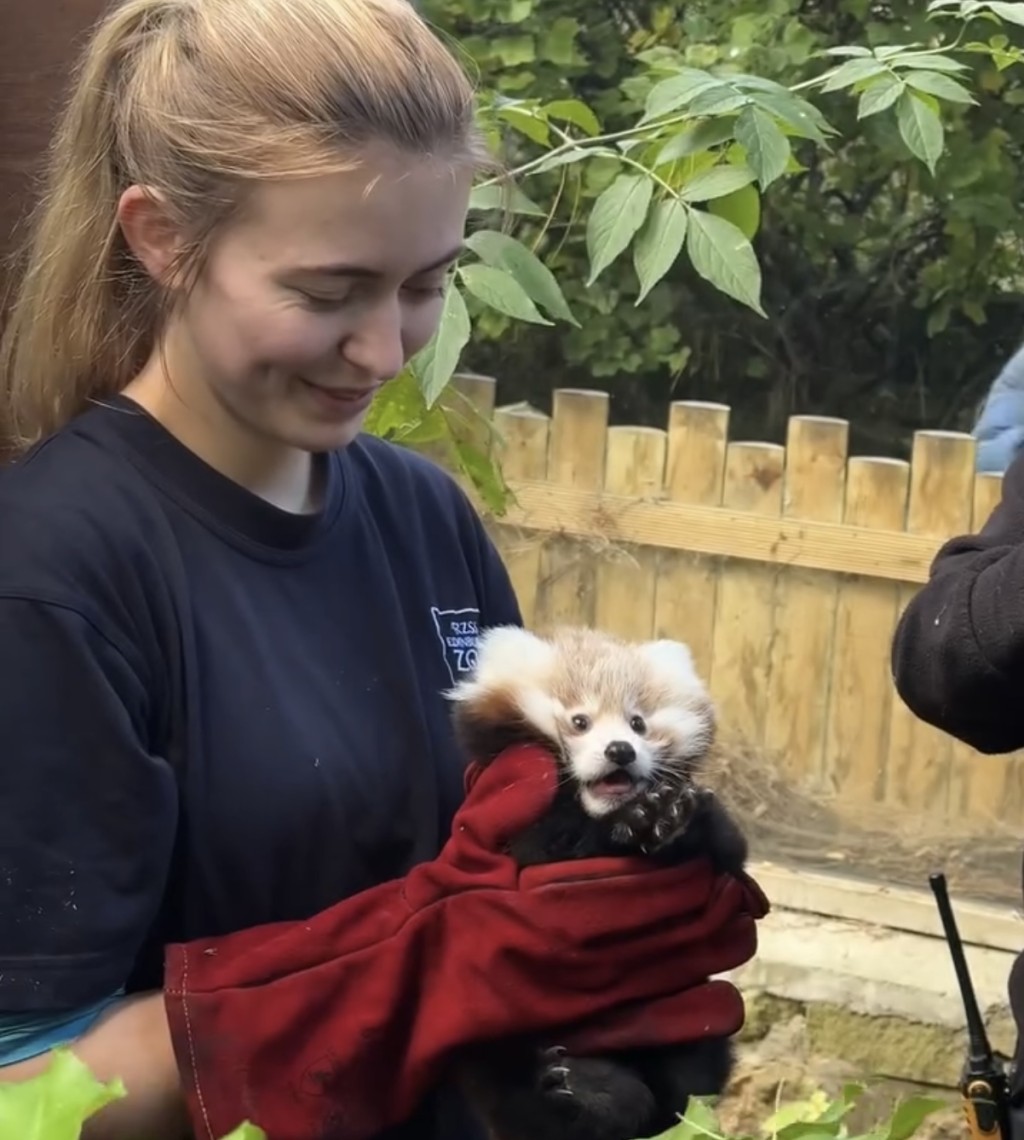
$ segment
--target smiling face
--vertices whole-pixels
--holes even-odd
[[[432,337],[440,319],[449,271],[462,246],[472,171],[441,159],[415,157],[381,146],[367,152],[356,169],[312,178],[258,184],[235,219],[215,239],[198,280],[165,329],[161,350],[127,391],[217,466],[226,466],[208,452],[235,450],[265,452],[268,460],[289,451],[316,452],[345,446],[358,434],[374,394]],[[122,211],[132,248],[157,277],[171,261],[173,240],[147,203],[127,200]]]

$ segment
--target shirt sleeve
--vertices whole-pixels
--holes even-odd
[[[940,549],[932,565],[929,579],[907,605],[896,628],[892,649],[892,669],[895,686],[901,698],[916,716],[984,753],[1004,753],[1024,747],[1024,709],[1019,698],[1024,677],[1024,456],[1015,460],[1004,477],[1002,499],[980,533],[953,538]]]
[[[83,1008],[53,1013],[0,1014],[0,1068],[33,1058],[60,1046],[71,1043],[89,1030],[110,1006],[122,998],[121,991]]]
[[[160,909],[178,817],[176,785],[169,764],[147,747],[153,713],[140,659],[72,608],[9,593],[0,594],[0,903],[0,1009],[7,1015],[82,1010],[116,992],[126,982],[137,954]]]

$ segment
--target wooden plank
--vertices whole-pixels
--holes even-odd
[[[775,567],[736,561],[722,565],[718,585],[709,689],[719,709],[722,740],[742,745],[757,745],[763,742],[768,699],[774,608]],[[732,442],[727,449],[723,504],[747,514],[778,515],[782,506],[784,448],[775,444],[752,442]]]
[[[495,410],[494,423],[496,436],[494,453],[506,480],[542,479],[546,473],[550,425],[549,417],[528,406],[519,405]],[[489,527],[510,577],[519,603],[525,625],[530,628],[535,620],[536,602],[540,572],[540,559],[545,537],[534,531],[492,522]]]
[[[906,530],[942,541],[970,529],[975,477],[975,440],[962,432],[918,431],[914,436]],[[915,717],[897,695],[892,704],[884,796],[886,802],[934,817],[946,816],[951,806],[950,793],[952,738]],[[907,585],[900,592],[901,611],[916,591]]]
[[[676,401],[670,406],[664,495],[673,502],[716,506],[720,505],[724,479],[729,410],[725,405],[692,401]],[[716,561],[708,556],[664,549],[659,550],[654,619],[655,636],[684,641],[690,648],[700,676],[710,677],[718,572]]]
[[[518,500],[502,520],[510,525],[581,538],[624,541],[727,558],[794,566],[910,583],[924,583],[933,557],[944,539],[935,536],[882,531],[844,524],[759,516],[726,506],[712,507],[667,501],[650,502],[594,491],[552,486],[548,482],[509,480]]]
[[[555,484],[562,493],[582,492],[600,495],[604,477],[609,398],[607,392],[559,388],[554,394],[546,485]],[[560,624],[593,625],[595,612],[595,566],[590,547],[553,526],[546,529],[554,532],[541,552],[539,586],[535,611],[535,627],[542,632]]]
[[[837,582],[835,577],[819,571],[789,566],[778,574],[775,597],[776,620],[771,645],[771,662],[764,744],[769,754],[776,757],[784,775],[798,786],[812,788],[821,783]],[[788,517],[833,522],[842,522],[849,430],[846,420],[811,416],[793,416],[788,425],[782,512]]]
[[[640,641],[650,639],[653,632],[658,551],[633,544],[610,544],[606,549],[597,553],[595,613],[595,626],[628,639]],[[667,433],[656,428],[618,426],[608,429],[605,480],[605,488],[612,493],[643,498],[661,494],[667,447]]]
[[[852,816],[881,797],[887,752],[893,688],[890,676],[890,646],[896,620],[899,585],[894,582],[857,577],[839,581],[825,757],[825,785],[833,792],[836,811]],[[855,525],[891,530],[904,526],[910,475],[910,465],[902,460],[855,457],[849,461],[844,513],[845,521]]]

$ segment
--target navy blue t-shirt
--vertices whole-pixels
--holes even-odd
[[[463,760],[454,744],[444,692],[468,666],[479,627],[522,621],[507,574],[469,502],[448,474],[420,456],[368,436],[323,459],[324,507],[316,515],[294,515],[275,508],[214,471],[126,398],[90,409],[0,477],[0,1012],[80,1008],[115,991],[160,988],[163,943],[212,936],[271,921],[304,918],[437,854],[462,795]],[[459,1140],[467,1133],[421,1119],[414,1135]]]

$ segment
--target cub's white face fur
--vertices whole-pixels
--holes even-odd
[[[692,775],[712,744],[715,730],[714,708],[686,644],[668,639],[635,644],[589,628],[564,628],[545,639],[518,627],[496,627],[484,632],[478,644],[475,674],[446,694],[457,703],[457,712],[484,724],[517,714],[557,748],[579,786],[581,803],[588,814],[599,818],[628,801],[662,776],[669,779]]]

